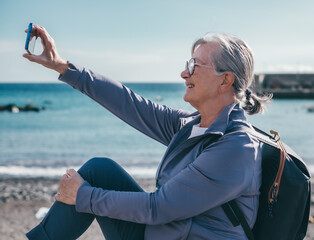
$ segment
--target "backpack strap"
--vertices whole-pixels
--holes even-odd
[[[255,137],[260,141],[264,143],[268,144],[277,148],[278,148],[278,146],[275,139],[270,135],[261,130],[254,126],[253,125],[253,129],[247,126],[241,125],[243,126],[239,126],[231,128],[226,130],[225,135],[231,133],[240,131],[245,132]]]
[[[248,239],[249,240],[255,240],[253,233],[245,218],[244,214],[242,212],[235,201],[236,200],[232,200],[222,205],[222,207],[225,213],[229,219],[232,223],[234,227],[240,225],[239,224],[240,223]],[[234,223],[238,223],[237,225],[234,225]]]
[[[255,240],[253,233],[249,225],[246,220],[244,215],[238,206],[235,200],[234,199],[222,205],[223,210],[231,222],[234,227],[241,225],[248,239],[249,240]],[[242,131],[247,132],[252,135],[259,139],[260,141],[265,142],[272,141],[267,138],[273,138],[270,136],[265,137],[263,134],[256,133],[255,126],[253,131],[250,127],[242,126],[237,126],[239,127],[234,127],[230,129],[228,129],[225,133],[225,135],[233,132]],[[269,135],[267,134],[265,133],[265,135]]]
[[[272,146],[281,150],[281,149],[276,140],[273,136],[270,135],[265,132],[254,126],[253,125],[254,130],[251,128],[247,126],[238,126],[228,129],[225,133],[225,135],[229,133],[240,131],[241,131],[245,132],[258,139],[259,141]],[[300,156],[297,155],[290,147],[283,143],[282,143],[286,151],[289,155],[302,161]]]

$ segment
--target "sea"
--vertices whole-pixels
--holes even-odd
[[[153,178],[167,146],[153,140],[134,129],[113,115],[101,106],[80,92],[63,83],[0,83],[0,105],[15,104],[21,107],[31,104],[44,109],[38,112],[18,112],[14,113],[7,111],[0,111],[0,178],[23,177],[43,177],[54,178],[62,176],[68,168],[77,169],[88,160],[94,157],[107,157],[113,159],[119,163],[135,178]],[[314,113],[307,110],[314,105],[314,100],[278,99],[273,99],[264,114],[259,114],[247,117],[250,122],[257,127],[267,132],[271,129],[278,131],[282,141],[291,147],[297,154],[303,158],[312,173],[314,172]],[[137,93],[160,104],[175,108],[185,109],[191,111],[196,111],[188,103],[184,102],[183,97],[185,89],[184,83],[126,83],[125,85]]]

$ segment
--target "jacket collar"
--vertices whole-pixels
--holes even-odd
[[[222,135],[226,132],[227,128],[231,127],[235,121],[246,121],[246,118],[245,118],[243,109],[240,108],[239,103],[232,103],[223,109],[219,116],[216,119],[210,126],[206,131],[205,134],[217,134]],[[185,119],[186,124],[183,126],[188,128],[192,128],[192,126],[200,123],[201,118],[200,114],[196,111],[197,114],[191,117]]]

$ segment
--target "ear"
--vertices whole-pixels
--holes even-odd
[[[222,80],[220,88],[222,92],[224,92],[228,91],[232,88],[235,78],[233,73],[231,72],[224,72],[224,74],[222,76]]]

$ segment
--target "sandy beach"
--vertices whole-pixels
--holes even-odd
[[[18,179],[0,179],[0,240],[17,240],[26,239],[25,234],[27,232],[39,223],[41,219],[36,218],[36,214],[40,208],[44,207],[49,208],[53,202],[53,196],[57,191],[59,179],[30,178],[26,179],[16,178]],[[79,239],[82,240],[103,240],[104,238],[96,221],[94,221],[91,226]],[[154,179],[137,179],[138,183],[147,191],[154,191],[154,186],[155,182]],[[314,223],[309,223],[307,235],[305,239],[307,240],[314,239]],[[311,216],[314,216],[314,202],[311,203]]]

